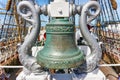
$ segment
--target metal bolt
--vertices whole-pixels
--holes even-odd
[[[58,9],[59,14],[63,15],[61,14],[63,14],[62,9]]]

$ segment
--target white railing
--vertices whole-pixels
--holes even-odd
[[[106,66],[110,67],[115,66],[120,66],[120,64],[102,64],[98,66],[101,67],[106,67]]]
[[[104,67],[108,66],[109,67],[116,66],[120,66],[120,64],[100,64],[99,67]],[[0,68],[23,68],[25,66],[0,66]]]
[[[23,68],[25,66],[0,66],[0,68]]]

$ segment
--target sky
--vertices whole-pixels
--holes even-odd
[[[47,4],[48,4],[49,1],[47,0],[36,0],[37,3],[42,6],[42,5]],[[90,0],[75,0],[75,3],[78,4],[84,4],[88,1]],[[45,19],[48,20],[48,17],[44,16],[41,16],[41,19]],[[76,19],[75,17],[76,25],[79,25],[77,17]],[[42,22],[42,25],[45,26],[47,24],[44,22]],[[78,15],[77,14],[77,16],[78,16]]]
[[[36,2],[40,5],[48,4],[49,0],[36,0]],[[78,4],[79,3],[80,4],[84,4],[89,0],[75,0],[75,3]],[[75,17],[76,25],[79,25],[78,20],[77,22],[78,18],[78,14],[76,19]],[[48,17],[44,16],[41,16],[41,19],[45,19],[48,20]],[[45,26],[47,24],[44,22],[42,22],[42,25]]]
[[[37,4],[43,5],[44,4],[48,4],[49,1],[47,0],[37,0],[35,1],[39,3]],[[75,0],[75,3],[78,3],[79,1],[79,4],[83,4],[87,2],[88,1],[90,0]]]
[[[82,5],[88,2],[89,1],[91,0],[75,0],[75,2],[78,6],[78,4],[81,5],[82,3]],[[48,4],[48,0],[36,0],[36,1],[39,5]],[[119,8],[117,10],[120,16],[120,0],[116,0]],[[78,16],[77,14],[75,19],[76,23],[75,23],[77,27],[79,25]],[[44,16],[41,16],[41,19],[46,19],[46,20],[48,19]],[[42,23],[43,25],[43,26],[47,23],[42,22],[44,23]]]
[[[41,6],[45,4],[48,4],[48,0],[35,0],[37,4]],[[79,5],[83,4],[82,5],[88,2],[89,1],[91,0],[75,0],[76,5],[77,4],[81,4]],[[6,2],[7,4],[7,0],[0,0],[0,8],[5,8]],[[48,16],[41,15],[41,20],[48,21]],[[119,15],[120,13],[120,0],[116,0],[118,4],[119,9],[118,10]],[[78,21],[78,17],[77,15],[75,22],[76,20],[76,25],[79,25]],[[41,23],[43,27],[44,26],[46,25],[46,22],[43,22]]]

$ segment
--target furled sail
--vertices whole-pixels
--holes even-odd
[[[111,4],[113,9],[116,10],[117,8],[117,4],[116,0],[111,0]]]
[[[10,10],[10,5],[11,7],[12,0],[8,0],[7,4],[6,5],[6,9],[7,11]]]

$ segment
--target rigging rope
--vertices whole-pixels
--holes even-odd
[[[4,35],[6,39],[8,36],[8,29],[9,29],[12,16],[11,14],[9,20],[7,27],[5,28],[7,28],[6,31],[6,35]]]
[[[100,17],[102,20],[101,19],[102,23],[106,21],[108,21],[107,24],[108,22],[107,26],[108,24],[111,28],[111,31],[109,35],[109,36],[106,37],[106,39],[105,44],[103,48],[106,48],[104,49],[108,52],[102,52],[104,53],[108,53],[109,55],[109,52],[113,53],[114,54],[116,53],[112,52],[113,48],[117,50],[116,44],[118,44],[116,40],[116,35],[117,35],[114,31],[116,29],[117,25],[116,20],[120,21],[119,20],[119,17],[116,9],[115,11],[112,7],[112,3],[111,5],[110,0],[109,1],[107,0],[103,0],[105,1],[101,0],[101,1],[99,0],[100,6],[101,4],[102,9],[100,15],[102,17]],[[103,64],[98,66],[101,66],[99,67],[110,66],[120,66],[120,64]],[[116,63],[115,60],[110,58],[110,62],[112,63]],[[111,22],[112,20],[112,24]],[[114,26],[114,30],[113,29]],[[109,51],[107,51],[108,49]]]
[[[8,32],[10,25],[11,20],[12,18],[12,14],[10,14],[10,16],[7,27],[5,28],[7,28],[6,31],[6,35],[3,36],[6,38],[8,37]],[[10,3],[11,7],[11,13],[13,13],[13,5],[11,1],[13,0],[8,0],[8,3]],[[8,5],[8,10],[10,10],[10,6]]]
[[[113,39],[115,38],[114,35],[115,32],[114,25],[116,29],[117,24],[116,26],[114,14],[111,6],[109,0],[108,2],[110,8],[108,9],[110,9],[111,17],[112,19],[110,24],[112,27],[112,36],[109,37]],[[115,26],[114,24],[115,22]],[[113,44],[109,43],[112,44],[110,46]]]
[[[104,15],[103,21],[104,19],[105,29],[105,35],[107,38],[107,33],[106,26],[107,28],[106,23],[108,26],[109,22],[109,19],[110,21],[108,10],[106,10],[106,6],[105,4],[104,6],[105,0],[103,4],[103,0],[100,0],[100,2],[102,9],[102,13],[100,13]],[[107,15],[107,13],[108,13],[108,14]],[[106,21],[106,22],[105,23],[105,21]]]
[[[117,10],[115,10],[115,12],[117,16],[118,22],[120,21],[119,16]]]
[[[6,18],[8,11],[6,11],[5,16],[3,23],[1,30],[0,36],[0,40],[2,37],[3,32],[4,34],[4,26],[6,19]]]
[[[4,34],[4,26],[8,12],[10,9],[12,0],[8,0],[8,2],[6,6],[6,10],[7,10],[5,14],[5,16],[2,27],[1,28],[0,39],[2,38],[2,33],[3,35],[4,36],[3,32]]]
[[[103,31],[105,30],[106,32],[107,30],[106,31],[105,21],[107,21],[107,19],[104,7],[102,3],[102,0],[99,0],[99,2],[102,8],[101,13],[101,14],[103,21],[100,22],[104,24],[105,25],[101,25],[105,27]],[[106,35],[105,33],[104,35]]]
[[[110,4],[110,0],[108,0],[108,2],[110,9],[109,7],[111,14],[111,15],[113,19],[114,23],[115,23],[115,19],[113,9],[112,8],[112,4]]]
[[[14,13],[15,21],[17,25],[17,30],[19,39],[21,42],[21,28],[20,27],[22,23],[22,20],[20,24],[19,15],[17,13],[17,7],[15,1],[13,6],[15,7],[13,7],[14,11]]]
[[[108,9],[110,8],[107,6],[107,4],[106,0],[104,0],[104,2],[103,7],[105,4],[106,16],[108,17],[108,24],[106,25],[110,24],[110,13]],[[112,25],[110,25],[111,29],[112,34],[113,32],[112,27],[114,26]],[[107,15],[108,15],[109,16],[107,16]]]
[[[103,3],[103,0],[101,0],[102,9],[105,16],[105,19],[106,19],[107,23],[109,24],[109,17],[110,16],[109,13],[108,13],[109,11],[107,10],[107,6],[103,4],[106,4],[105,0],[104,0],[104,3]],[[107,17],[108,17],[108,20],[107,20]],[[108,16],[106,16],[106,15],[108,15]],[[108,13],[108,14],[107,14]]]
[[[105,21],[103,13],[103,9],[102,8],[100,15],[100,23],[103,23],[101,26],[104,32],[104,27],[103,26]],[[98,1],[100,5],[101,7],[101,4],[100,0]]]

